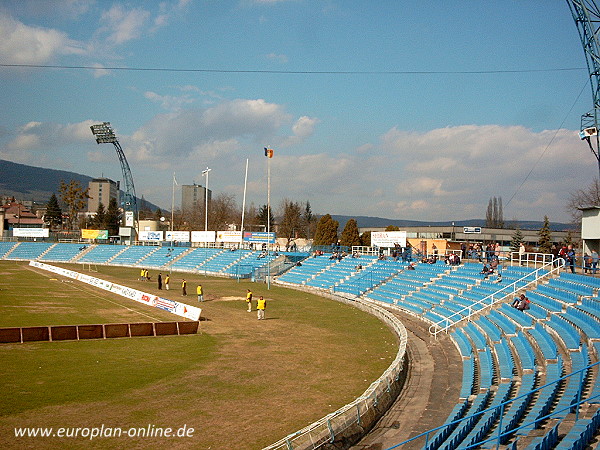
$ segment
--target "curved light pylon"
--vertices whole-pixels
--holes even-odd
[[[92,133],[96,136],[96,140],[98,144],[105,143],[111,143],[113,144],[118,155],[122,171],[125,186],[123,207],[124,211],[129,211],[133,212],[133,216],[134,224],[137,219],[138,210],[134,184],[132,174],[124,153],[112,128],[109,122],[104,122],[101,124],[91,126]]]
[[[593,98],[593,109],[581,117],[581,129],[580,136],[582,140],[586,140],[590,149],[598,161],[599,171],[600,177],[600,161],[599,148],[600,140],[599,129],[600,107],[600,10],[594,0],[567,0],[570,9],[577,27],[586,59],[592,92]]]

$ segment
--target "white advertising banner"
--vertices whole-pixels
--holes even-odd
[[[85,274],[80,273],[66,269],[35,261],[30,261],[30,266],[45,270],[86,283],[107,291],[111,292],[141,303],[167,311],[173,314],[197,321],[202,313],[200,308],[157,296],[153,294],[143,292],[139,290],[116,284]]]
[[[216,242],[238,243],[242,243],[242,231],[217,231]]]
[[[188,231],[167,231],[165,232],[166,238],[165,236],[165,241],[182,242],[189,242],[190,240],[190,232]]]
[[[40,238],[45,238],[49,237],[49,228],[13,228],[13,237],[17,237]]]
[[[161,231],[140,231],[139,234],[139,240],[142,241],[162,241],[163,239],[163,232]]]
[[[191,240],[192,242],[196,242],[213,243],[216,241],[216,235],[215,231],[191,231]]]
[[[383,232],[371,232],[371,245],[379,247],[390,248],[394,247],[398,245],[402,247],[406,247],[407,231],[385,231]]]

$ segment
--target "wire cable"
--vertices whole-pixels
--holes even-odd
[[[582,67],[539,69],[492,70],[454,71],[412,71],[408,70],[402,71],[336,71],[286,70],[230,69],[175,68],[169,67],[133,67],[115,66],[111,67],[99,66],[73,65],[53,65],[31,64],[18,64],[0,63],[0,67],[13,68],[63,69],[76,70],[102,70],[125,71],[184,72],[209,73],[240,74],[262,74],[307,75],[319,75],[323,74],[328,75],[434,75],[471,74],[475,75],[480,74],[499,74],[553,72],[573,71],[588,70]]]
[[[558,133],[562,128],[568,117],[571,113],[582,94],[584,90],[587,86],[589,82],[589,79],[587,79],[581,90],[568,112],[567,112],[560,125],[548,143],[545,148],[531,168],[529,172],[511,197],[506,204],[505,207],[509,207],[508,206],[526,182],[534,170],[546,153],[554,141]]]

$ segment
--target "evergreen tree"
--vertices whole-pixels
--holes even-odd
[[[538,243],[539,251],[543,253],[550,253],[552,248],[551,235],[549,220],[547,216],[544,216],[544,220],[542,228],[538,232],[539,238]]]
[[[97,209],[96,214],[91,223],[91,226],[99,230],[106,229],[106,211],[103,204],[100,202]]]
[[[516,228],[512,236],[510,247],[511,252],[518,252],[520,246],[522,242],[524,242],[523,236],[521,230],[518,228]]]
[[[303,234],[305,238],[309,239],[314,235],[316,224],[316,219],[312,212],[310,203],[311,202],[307,201],[305,207],[304,213],[302,218],[305,230]]]
[[[340,245],[349,247],[361,245],[361,242],[357,223],[355,219],[350,219],[346,224],[342,232],[340,240]]]
[[[272,232],[274,223],[272,211],[267,205],[262,205],[259,210],[257,217],[258,223],[265,226],[265,231],[269,222],[269,227]]]
[[[105,226],[108,231],[110,236],[117,236],[119,233],[119,227],[121,223],[121,212],[119,209],[115,198],[110,198],[108,208],[106,213],[106,217]]]
[[[397,226],[392,225],[388,225],[385,230],[386,231],[400,231],[400,228]]]
[[[360,237],[361,245],[366,247],[370,247],[371,245],[371,232],[369,231],[365,231],[367,232],[362,233]]]
[[[332,218],[329,214],[325,214],[327,215],[322,216],[317,225],[313,242],[313,246],[326,246],[337,243],[337,238],[339,223]]]
[[[51,230],[55,230],[61,227],[62,223],[62,211],[59,205],[58,200],[55,194],[53,193],[48,202],[46,206],[46,212],[44,216],[44,220],[46,224],[48,224]]]

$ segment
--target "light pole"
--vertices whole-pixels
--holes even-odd
[[[209,176],[209,172],[213,169],[211,169],[207,167],[206,169],[202,171],[202,176],[206,175],[205,197],[205,232],[207,231],[208,217],[208,196]]]
[[[124,207],[126,219],[125,226],[132,226],[136,235],[137,240],[139,221],[136,225],[136,218],[138,215],[138,209],[133,177],[127,160],[120,144],[109,122],[104,122],[101,124],[97,124],[90,127],[92,133],[96,138],[97,144],[106,143],[112,143],[116,151],[120,161],[125,187],[125,196]],[[132,212],[131,225],[127,225],[127,212]]]
[[[271,246],[270,223],[270,192],[271,188],[270,181],[271,183],[270,168],[270,161],[273,156],[274,152],[271,148],[265,147],[264,149],[267,160],[267,273],[267,288],[270,289],[270,250]]]

